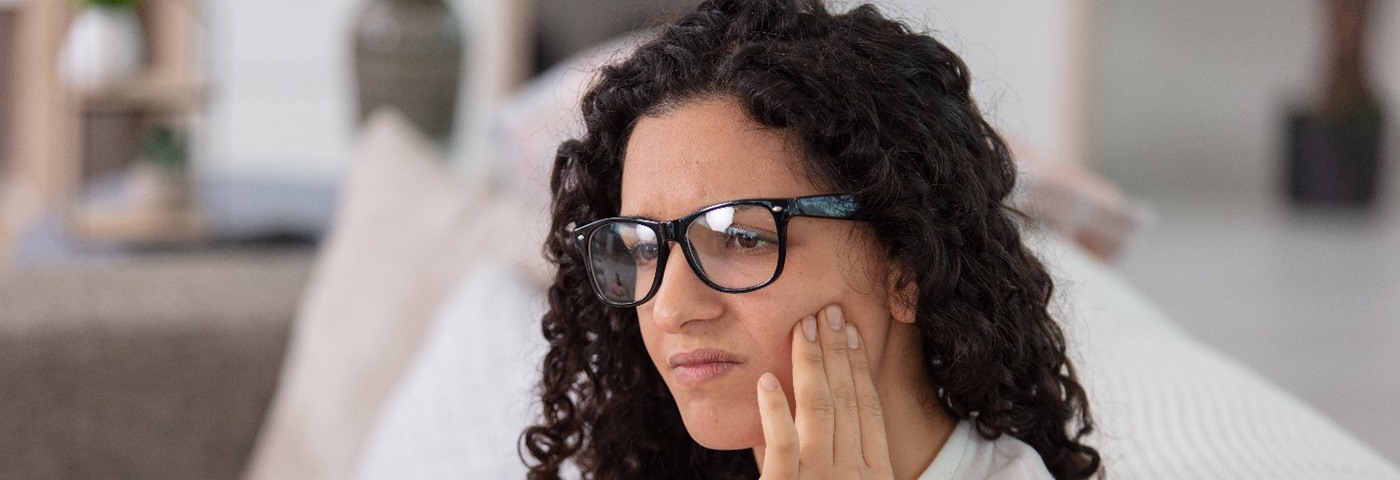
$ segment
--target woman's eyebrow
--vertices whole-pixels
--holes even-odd
[[[622,217],[640,219],[656,221],[663,221],[658,219],[658,216],[651,212],[633,212],[635,213],[622,212],[620,211],[618,215]]]
[[[658,222],[665,221],[675,220],[699,210],[722,202],[707,204],[695,209],[688,210],[682,213],[673,216],[663,215],[654,210],[655,205],[642,205],[638,211],[629,212],[620,210],[619,215],[625,217],[649,220]]]

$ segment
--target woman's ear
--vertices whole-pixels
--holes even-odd
[[[907,324],[914,324],[918,297],[917,281],[912,271],[904,267],[890,268],[887,277],[887,290],[889,297],[889,304],[891,315],[896,321]]]

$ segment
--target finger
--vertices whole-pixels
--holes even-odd
[[[758,383],[758,399],[765,444],[761,470],[763,479],[780,479],[795,478],[797,474],[799,455],[797,432],[786,397],[776,377],[771,373],[764,373]]]
[[[818,316],[820,327],[820,341],[824,370],[834,406],[832,444],[834,463],[838,469],[862,463],[860,420],[850,360],[848,341],[845,331],[847,324],[840,306],[832,305],[823,309]]]
[[[794,331],[792,348],[794,401],[796,405],[795,417],[800,453],[800,469],[810,468],[828,472],[831,464],[834,412],[832,397],[826,381],[821,349],[817,342],[820,328],[815,317],[809,316],[800,322]]]
[[[852,378],[854,383],[859,415],[862,456],[866,465],[875,472],[892,472],[890,461],[882,406],[875,388],[863,339],[854,324],[848,324],[846,330]]]

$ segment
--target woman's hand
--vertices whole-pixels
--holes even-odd
[[[759,379],[758,400],[765,441],[761,466],[763,479],[832,478],[888,479],[893,477],[880,402],[875,389],[861,338],[854,325],[845,322],[840,308],[834,305],[799,322],[793,329],[792,349],[794,394],[797,407],[795,417],[790,414],[789,403],[776,377],[767,372]]]

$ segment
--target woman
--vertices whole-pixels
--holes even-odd
[[[552,176],[553,220],[546,253],[558,266],[542,328],[551,346],[542,368],[543,419],[522,435],[534,478],[554,478],[574,467],[590,478],[804,478],[1087,478],[1099,470],[1099,453],[1080,441],[1093,427],[1083,392],[1065,355],[1063,334],[1046,310],[1053,286],[1043,267],[1022,244],[1013,216],[1004,203],[1015,181],[1007,146],[974,107],[965,64],[948,49],[865,6],[834,16],[813,0],[712,0],[657,33],[628,59],[602,69],[601,78],[583,100],[586,134],[560,146]]]

